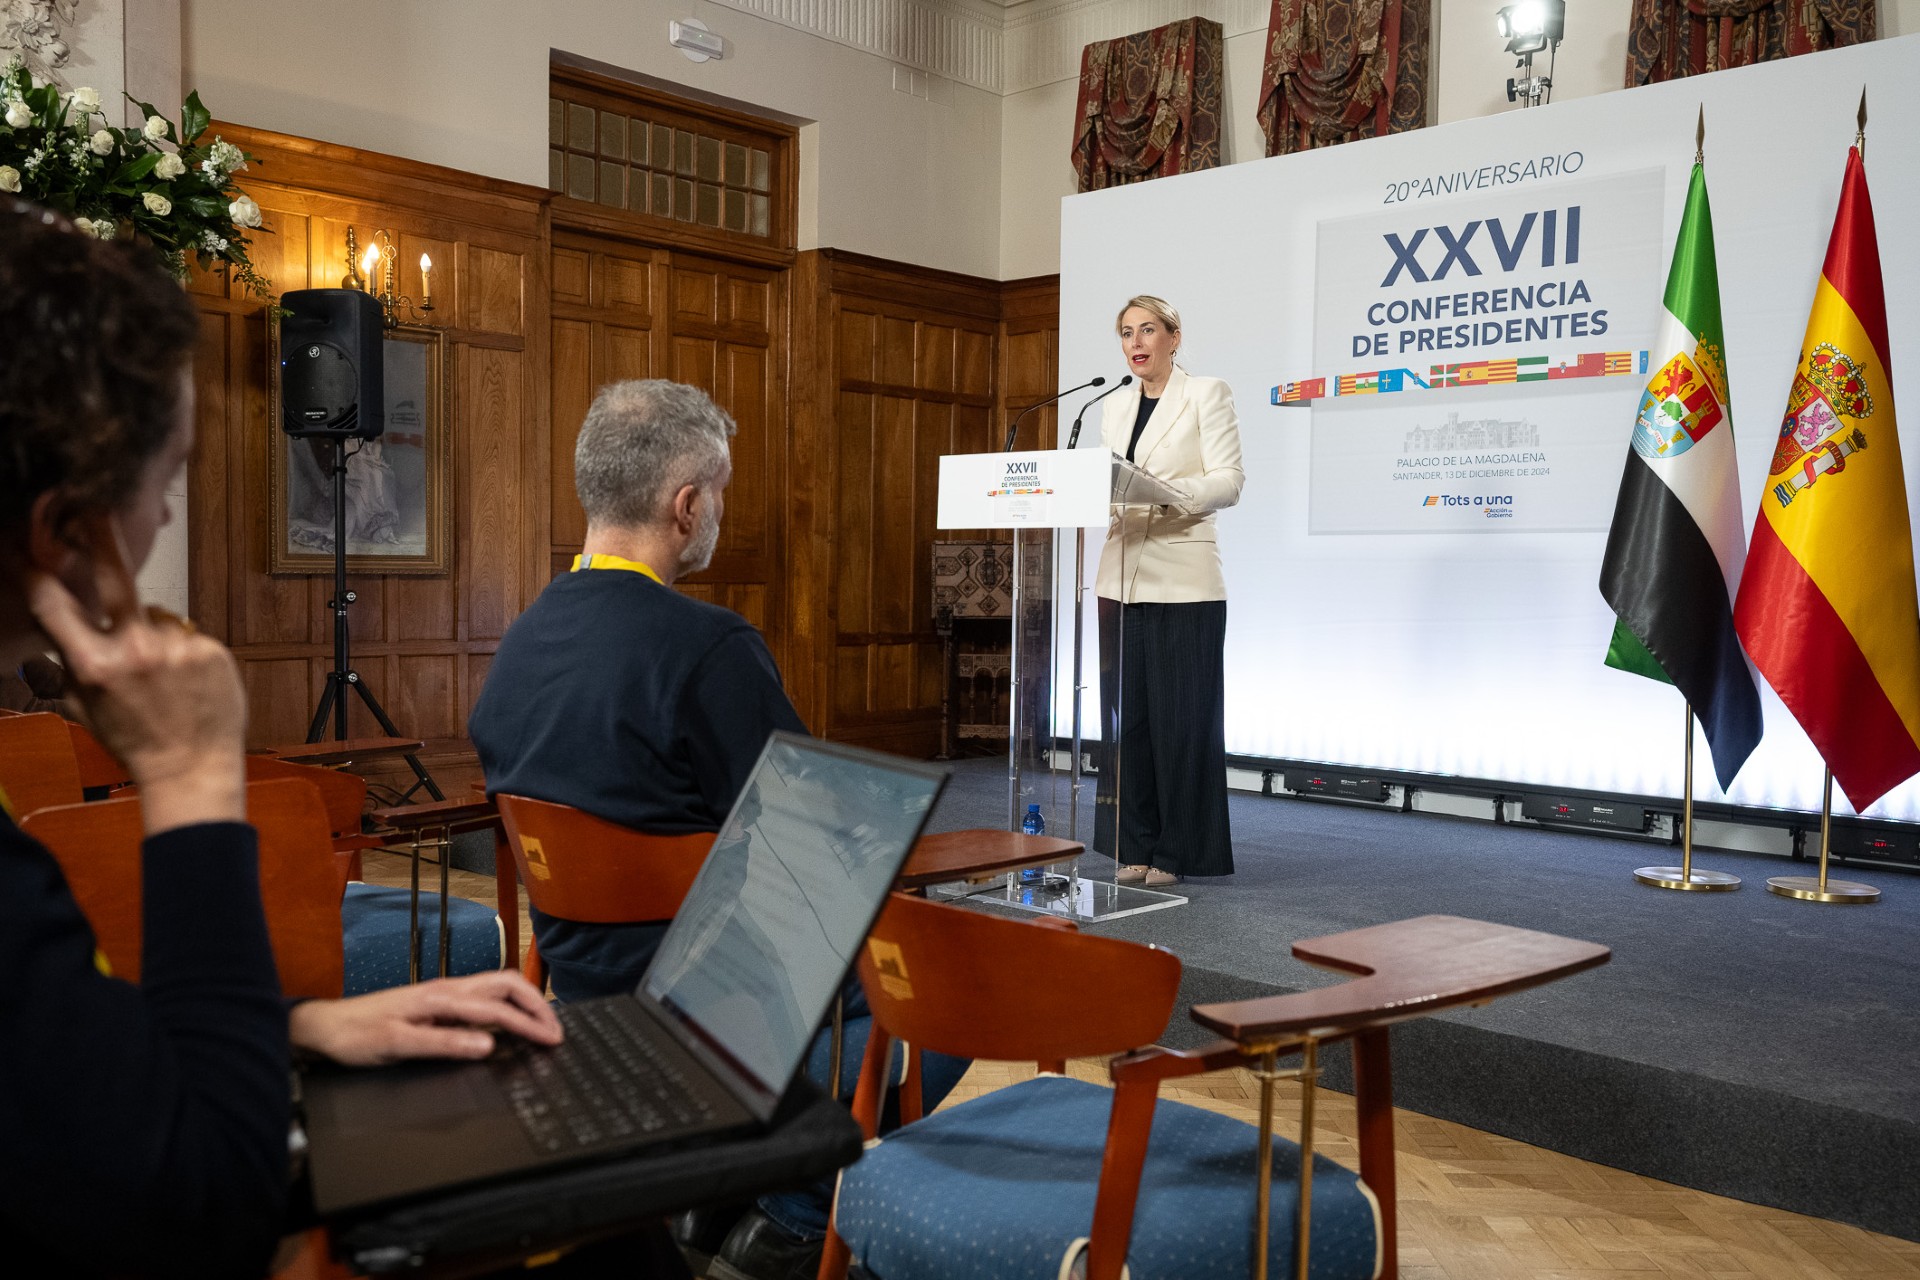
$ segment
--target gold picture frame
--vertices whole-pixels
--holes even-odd
[[[444,329],[403,325],[384,330],[386,424],[383,436],[373,441],[347,440],[348,573],[431,575],[447,573],[450,541],[449,516],[450,399],[449,346]],[[277,574],[331,574],[334,568],[331,439],[290,437],[281,430],[280,343],[278,320],[270,322],[269,346],[270,572]]]

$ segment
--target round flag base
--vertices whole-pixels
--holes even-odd
[[[1637,882],[1653,887],[1686,891],[1730,891],[1738,888],[1742,882],[1740,878],[1731,874],[1712,871],[1693,870],[1690,876],[1679,867],[1641,867],[1633,873]]]
[[[1800,876],[1771,877],[1767,882],[1768,891],[1786,897],[1834,904],[1863,904],[1877,901],[1880,895],[1878,888],[1857,882],[1828,879],[1823,890],[1818,877]]]

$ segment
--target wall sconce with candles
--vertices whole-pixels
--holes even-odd
[[[401,307],[406,311],[405,322],[426,325],[432,324],[427,315],[434,310],[431,292],[431,257],[421,253],[422,296],[417,305],[410,297],[396,294],[396,272],[397,250],[390,233],[385,229],[376,229],[364,253],[359,250],[356,229],[349,225],[346,236],[347,271],[341,282],[342,287],[362,290],[374,296],[380,302],[384,326],[390,329],[402,323]]]

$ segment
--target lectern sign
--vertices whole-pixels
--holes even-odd
[[[1011,525],[1051,526],[1052,489],[1048,485],[1048,463],[1043,457],[1030,455],[1018,458],[1009,458],[1004,464],[997,485],[988,493],[1000,522]]]
[[[1104,447],[1069,450],[943,456],[940,460],[937,527],[948,530],[1105,527],[1110,495],[1111,456]]]

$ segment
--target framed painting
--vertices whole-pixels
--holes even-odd
[[[439,574],[447,572],[449,537],[449,439],[450,406],[447,335],[441,329],[399,325],[384,332],[385,433],[377,439],[344,441],[347,570],[355,574]],[[270,572],[281,574],[330,574],[334,567],[334,440],[290,437],[281,430],[278,321],[274,321],[269,336]]]

